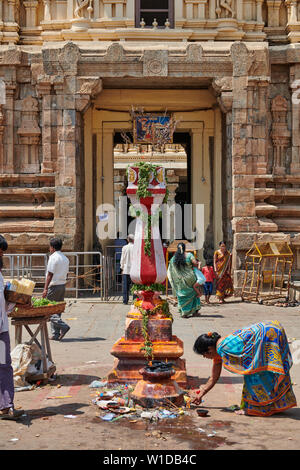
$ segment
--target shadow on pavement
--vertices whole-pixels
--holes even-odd
[[[238,384],[243,384],[243,377],[234,376],[232,377],[220,377],[218,381],[218,384],[227,384],[231,385]],[[189,376],[188,375],[187,380],[188,387],[196,388],[200,386],[205,384],[207,381],[207,379],[194,376]]]
[[[99,380],[99,376],[90,375],[82,374],[57,374],[55,381],[52,382],[52,386],[54,386],[54,387],[58,385],[71,387],[72,386],[87,385],[91,384],[94,380]]]
[[[106,339],[107,338],[97,337],[85,337],[87,338],[81,337],[77,337],[79,338],[65,338],[60,342],[84,342],[101,341],[105,341]]]
[[[45,419],[48,417],[58,415],[72,415],[76,416],[83,415],[85,411],[79,411],[80,408],[86,407],[90,406],[88,404],[80,403],[67,403],[62,405],[52,406],[48,406],[43,408],[28,410],[24,410],[24,416],[19,419],[17,422],[26,426],[30,426],[33,420],[40,419]]]

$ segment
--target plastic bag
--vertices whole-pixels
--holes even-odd
[[[26,382],[25,378],[27,370],[32,360],[32,350],[30,345],[24,344],[19,344],[11,351],[11,356],[13,372],[14,384],[15,387],[22,387],[30,385]]]

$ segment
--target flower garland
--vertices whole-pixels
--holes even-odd
[[[166,288],[165,284],[155,283],[153,283],[148,285],[144,284],[133,284],[131,287],[131,294],[133,294],[134,295],[136,291],[148,291],[159,292],[164,294],[166,292]]]
[[[134,306],[138,309],[142,316],[142,332],[144,339],[144,346],[139,350],[144,351],[144,355],[148,362],[154,360],[153,344],[149,336],[148,326],[150,317],[159,311],[166,318],[170,318],[173,323],[173,317],[169,309],[168,301],[164,300],[157,305],[152,309],[143,309],[140,305],[140,301],[135,301]]]
[[[145,198],[151,196],[151,194],[148,190],[150,179],[152,175],[155,177],[157,176],[157,170],[160,168],[159,165],[152,164],[148,162],[139,162],[132,165],[139,169],[139,173],[137,195],[140,199]],[[146,216],[139,210],[135,210],[133,206],[131,206],[135,212],[137,217],[142,217],[142,221],[145,223],[144,246],[144,252],[146,256],[151,257],[151,242],[152,226],[159,218],[159,210],[154,214],[149,214]],[[163,203],[167,203],[169,192],[168,188],[167,188],[165,197]],[[127,167],[127,178],[128,176],[128,171],[131,165]]]

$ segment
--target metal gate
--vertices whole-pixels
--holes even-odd
[[[70,262],[68,277],[66,288],[66,297],[72,297],[77,299],[92,298],[105,302],[110,301],[118,301],[121,299],[122,287],[121,276],[119,272],[119,267],[115,256],[105,256],[99,252],[62,252],[68,258]],[[14,279],[27,278],[33,280],[36,284],[34,295],[40,295],[43,291],[48,261],[50,254],[6,254],[3,257],[3,268],[2,272],[5,279]]]

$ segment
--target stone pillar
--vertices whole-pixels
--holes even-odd
[[[4,139],[4,153],[6,156],[6,160],[4,166],[4,173],[14,173],[14,97],[16,85],[12,84],[6,84],[6,92],[5,119],[6,125]]]
[[[236,12],[236,16],[237,20],[243,20],[244,18],[244,1],[237,0],[236,3],[236,8],[235,6]],[[234,6],[233,7],[234,9]]]
[[[24,1],[23,3],[25,8],[26,14],[26,27],[27,27],[31,28],[36,26],[37,22],[37,14],[38,0],[33,0],[29,1]]]
[[[107,163],[104,167],[103,180],[103,193],[105,196],[105,202],[113,205],[114,198],[112,180],[113,182],[113,171],[114,173],[113,164],[113,150],[114,146],[113,143],[114,129],[104,123],[103,128],[103,147],[102,151],[104,156],[111,162],[110,167]]]
[[[50,0],[44,0],[44,21],[51,21],[51,9]]]
[[[67,19],[71,20],[72,19],[74,18],[74,0],[67,0]]]
[[[78,251],[82,250],[83,222],[83,206],[82,193],[84,188],[83,179],[84,172],[83,165],[83,144],[82,140],[83,128],[81,112],[76,109],[78,96],[77,85],[78,62],[80,55],[78,47],[73,43],[67,43],[64,47],[52,50],[50,55],[46,49],[43,55],[43,66],[45,71],[50,77],[56,94],[49,95],[49,87],[45,84],[43,101],[44,99],[46,107],[43,118],[48,126],[43,137],[43,142],[49,150],[51,139],[51,117],[48,113],[50,106],[56,111],[51,116],[57,120],[56,130],[57,134],[56,140],[57,163],[54,231],[57,236],[63,237],[65,249]],[[43,168],[45,171],[50,162],[50,156],[46,155]],[[57,77],[57,70],[62,70],[61,74]],[[64,78],[61,80],[62,74]]]
[[[19,163],[19,171],[22,173],[40,173],[40,167],[38,150],[39,150],[38,146],[41,132],[38,123],[38,103],[37,99],[29,96],[22,101],[22,110],[21,125],[17,131],[22,147],[22,157]]]
[[[232,157],[232,143],[233,133],[232,124],[233,86],[231,77],[225,77],[221,79],[215,79],[213,82],[213,88],[216,93],[218,102],[220,109],[225,116],[224,123],[222,148],[220,151],[222,154],[219,171],[223,172],[224,178],[224,184],[222,190],[221,200],[224,199],[223,210],[223,216],[222,225],[224,234],[220,237],[219,235],[219,242],[222,238],[226,241],[232,239]],[[218,118],[216,119],[215,132],[217,136],[217,132],[218,126],[222,126],[222,122],[218,122]],[[215,215],[219,212],[215,209]],[[215,178],[217,174],[217,171],[215,171]],[[217,147],[214,151],[217,152]],[[219,201],[215,201],[216,204]]]
[[[3,21],[3,0],[0,0],[0,22],[2,25]]]
[[[216,0],[210,0],[209,5],[209,15],[210,19],[216,19]]]
[[[175,204],[176,191],[178,187],[179,179],[179,177],[175,175],[175,171],[173,170],[167,170],[168,186],[168,191],[169,191],[167,204],[170,215],[168,221],[170,224],[167,231],[171,242],[175,239],[179,239],[178,238],[175,231],[176,227],[175,226],[175,218],[176,214],[174,212]],[[180,237],[180,239],[184,239],[184,234]]]
[[[194,18],[193,12],[194,2],[191,0],[185,0],[186,6],[186,19],[189,20]]]
[[[135,20],[135,0],[127,0],[126,5],[126,18],[132,22],[136,21]]]
[[[273,118],[272,133],[271,135],[273,143],[273,151],[274,155],[273,164],[273,175],[279,175],[283,176],[287,173],[286,162],[286,156],[287,150],[290,144],[290,139],[291,135],[287,125],[288,103],[286,99],[279,95],[273,99],[271,107]]]
[[[279,12],[282,1],[280,0],[267,0],[268,12],[268,27],[278,27],[279,25]]]
[[[112,17],[112,5],[111,0],[103,0],[104,12],[104,17],[108,19],[111,19]]]
[[[299,176],[300,174],[300,64],[296,64],[290,67],[290,84],[292,92],[292,153],[291,170],[291,174]]]
[[[179,27],[181,28],[184,22],[183,12],[184,0],[175,0],[175,27]]]
[[[60,20],[65,19],[66,15],[65,4],[65,2],[61,0],[56,0],[56,19]]]
[[[0,174],[3,173],[4,173],[4,154],[3,143],[4,125],[3,106],[4,105],[0,104]]]
[[[297,15],[297,10],[298,2],[295,0],[287,0],[286,2],[288,9],[288,23],[291,24],[295,24],[298,22]]]
[[[116,18],[123,18],[124,16],[123,11],[123,7],[124,3],[123,0],[119,0],[121,1],[115,3],[116,13]]]
[[[42,154],[41,173],[52,173],[54,170],[54,166],[52,146],[52,103],[51,89],[52,89],[51,77],[41,77],[37,85],[37,91],[38,95],[42,100]],[[56,114],[56,121],[57,119],[58,111]]]
[[[7,0],[8,6],[8,11],[7,9],[8,16],[7,21],[13,23],[15,22],[15,4],[16,0]]]
[[[263,0],[256,0],[256,19],[257,23],[263,23],[262,10],[262,8]]]
[[[202,225],[203,221],[197,220],[198,213],[197,210],[198,209],[197,205],[202,205],[205,207],[204,212],[204,226],[205,224],[204,232],[209,224],[209,219],[210,215],[206,208],[209,208],[210,198],[210,193],[207,182],[204,178],[204,147],[203,143],[204,135],[204,123],[200,122],[197,127],[191,128],[192,136],[192,150],[191,173],[192,182],[191,185],[192,201],[194,201],[193,208],[193,214],[192,231],[197,233],[197,237],[201,237],[201,233],[203,233],[203,227],[198,224]],[[203,260],[202,254],[203,250],[201,250],[200,254],[202,262]]]
[[[259,139],[253,139],[253,123],[261,118],[259,110],[259,94],[257,88],[253,83],[248,84],[249,57],[249,53],[245,44],[241,43],[236,43],[231,46],[231,50],[233,69],[232,137],[232,229],[234,234],[233,241],[233,259],[234,283],[236,287],[240,284],[239,277],[239,269],[242,269],[240,255],[237,245],[237,234],[242,232],[255,232],[257,229],[257,222],[255,208],[253,169],[255,172],[259,151]],[[262,125],[265,126],[265,120]]]

